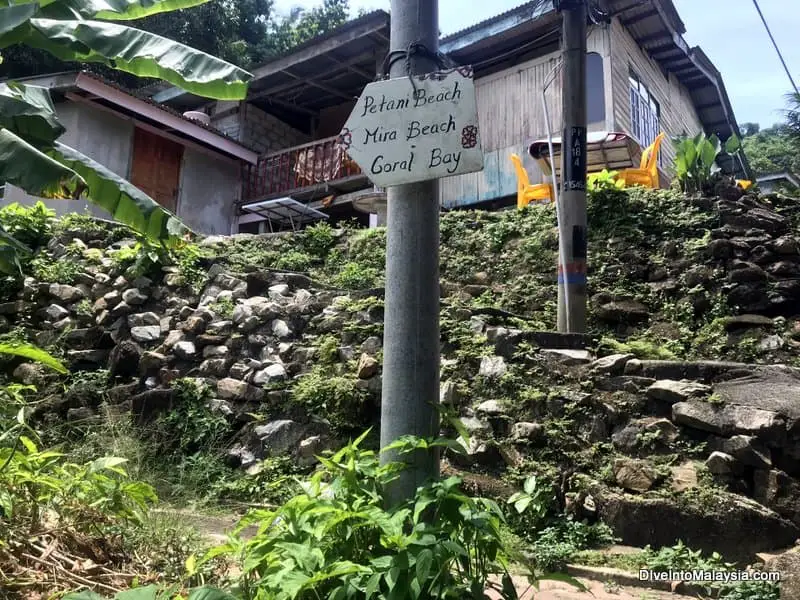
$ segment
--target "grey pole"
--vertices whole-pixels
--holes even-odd
[[[586,95],[587,8],[585,0],[561,0],[559,8],[563,16],[563,102],[564,130],[562,140],[562,205],[560,234],[566,257],[559,259],[558,272],[559,281],[558,328],[559,332],[585,333],[587,305],[586,288],[587,222],[586,191],[586,174],[587,118]]]
[[[438,180],[387,188],[387,238],[383,376],[380,441],[382,448],[404,434],[428,438],[438,434],[438,413],[432,404],[439,401],[440,338],[439,321],[439,205]],[[405,51],[412,42],[419,42],[433,52],[438,51],[438,0],[391,0],[391,51]],[[404,458],[411,466],[388,491],[387,501],[391,504],[413,496],[417,487],[428,479],[439,477],[439,453],[420,453]],[[412,63],[412,73],[419,74],[435,71],[437,67],[433,62],[420,56],[415,56]],[[405,61],[398,61],[392,66],[391,77],[407,76]],[[382,455],[383,463],[400,459],[394,452]]]

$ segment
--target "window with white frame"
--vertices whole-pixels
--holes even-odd
[[[631,134],[644,148],[652,144],[660,132],[660,105],[646,85],[642,81],[632,69],[629,74],[630,90]]]

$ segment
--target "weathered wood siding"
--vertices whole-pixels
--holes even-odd
[[[611,24],[611,63],[613,103],[613,129],[631,133],[630,89],[629,73],[632,68],[658,101],[660,106],[660,129],[670,137],[686,133],[693,135],[700,132],[703,128],[688,91],[672,74],[665,73],[657,63],[645,53],[616,17]],[[672,176],[673,170],[674,151],[671,141],[661,145],[664,156],[663,169],[668,176]]]
[[[479,203],[516,194],[517,180],[509,155],[516,153],[521,157],[532,183],[542,182],[542,172],[526,152],[530,141],[548,136],[541,92],[559,61],[560,52],[545,55],[477,80],[475,84],[479,123],[484,154],[484,170],[480,172],[440,179],[440,196],[442,207],[449,208]],[[547,99],[550,121],[554,136],[560,136],[562,108],[561,79],[560,73],[547,89]],[[593,28],[589,36],[589,51],[601,54],[604,58],[605,85],[608,86],[608,58],[610,54],[610,44],[606,28]],[[601,130],[605,128],[605,122],[593,124],[589,130]],[[606,92],[607,116],[610,95]]]

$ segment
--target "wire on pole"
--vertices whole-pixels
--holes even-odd
[[[761,10],[757,0],[753,0],[756,9],[769,36],[789,79],[796,95],[800,96],[800,91],[792,75],[772,33]]]

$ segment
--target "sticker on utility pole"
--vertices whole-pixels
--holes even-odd
[[[587,135],[587,129],[583,127],[573,127],[566,131],[563,139],[568,141],[568,146],[564,147],[565,157],[565,171],[563,179],[565,188],[565,191],[586,191],[587,156],[586,158]]]
[[[416,76],[390,79],[371,83],[366,86],[339,137],[339,144],[377,187],[385,187],[446,177],[483,170],[484,165],[477,116],[476,99],[471,66]]]

